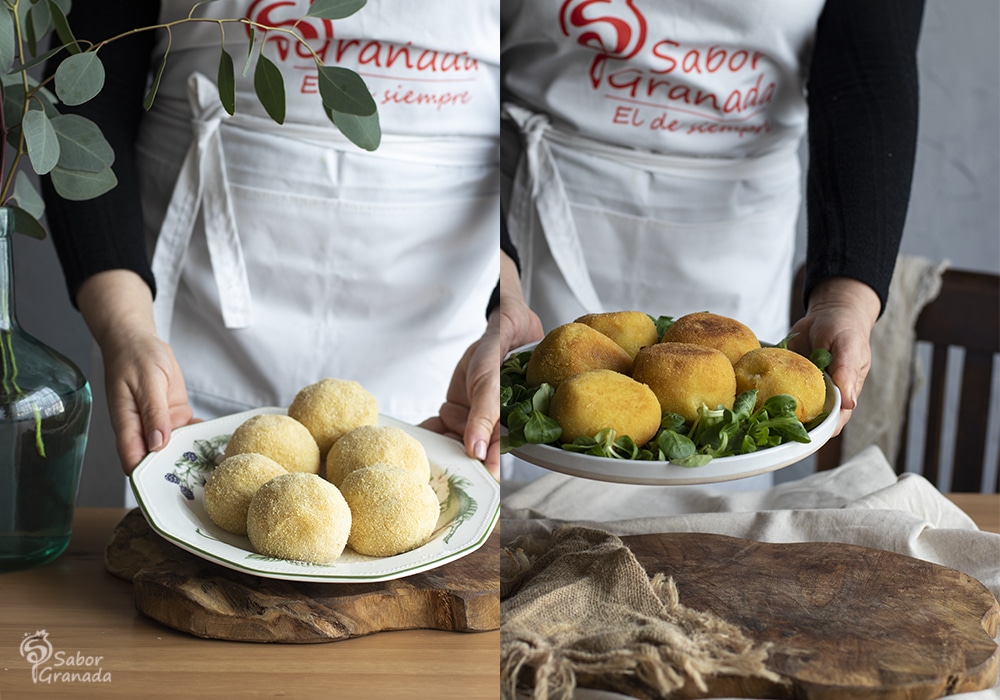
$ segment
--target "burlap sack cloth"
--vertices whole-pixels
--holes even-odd
[[[780,683],[780,677],[764,668],[769,649],[754,645],[738,628],[712,614],[688,609],[680,602],[674,581],[659,574],[651,580],[621,539],[601,530],[582,527],[565,527],[544,538],[522,538],[501,552],[501,696],[513,700],[521,692],[537,700],[562,700],[572,698],[575,687],[598,679],[599,687],[641,698],[663,698],[687,686],[706,692],[706,676],[756,676]]]

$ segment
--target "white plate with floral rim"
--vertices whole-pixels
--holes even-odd
[[[229,533],[215,525],[208,516],[203,503],[203,484],[212,470],[221,460],[229,437],[238,426],[253,415],[264,413],[287,413],[284,408],[268,407],[247,411],[175,429],[168,446],[149,455],[133,470],[130,481],[140,508],[153,529],[167,540],[198,556],[231,569],[263,577],[298,581],[340,583],[376,582],[400,578],[433,569],[471,553],[484,544],[499,519],[500,486],[480,462],[468,457],[459,441],[380,415],[378,424],[398,427],[417,438],[424,447],[431,465],[431,483],[441,503],[441,513],[433,535],[427,543],[411,551],[391,557],[378,558],[361,555],[348,548],[334,563],[324,565],[266,557],[254,551],[247,537]]]
[[[700,467],[685,467],[663,461],[630,460],[601,457],[573,452],[549,445],[527,444],[511,450],[510,454],[530,463],[546,469],[578,477],[608,482],[644,485],[692,485],[716,483],[746,478],[773,471],[795,464],[817,451],[833,436],[839,419],[841,396],[839,390],[825,372],[826,400],[824,409],[829,415],[809,432],[810,443],[790,442],[750,453],[718,458]],[[507,356],[533,349],[538,343],[533,343],[511,351]]]

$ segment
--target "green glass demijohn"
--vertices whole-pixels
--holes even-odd
[[[16,320],[11,243],[14,216],[8,209],[0,208],[0,538],[0,572],[24,569],[54,560],[65,550],[70,538],[73,515],[87,439],[92,400],[89,382],[72,362],[25,332]]]

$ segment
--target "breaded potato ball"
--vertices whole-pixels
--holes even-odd
[[[361,426],[345,434],[331,448],[325,460],[325,477],[338,488],[349,473],[378,463],[388,463],[405,469],[413,473],[425,484],[430,478],[430,467],[426,452],[420,441],[400,428],[392,426]]]
[[[288,414],[306,426],[318,444],[321,454],[325,455],[333,444],[343,435],[359,426],[377,424],[378,407],[376,398],[357,381],[332,378],[327,378],[303,388],[296,395],[288,409]]]
[[[767,399],[775,395],[786,394],[796,398],[796,417],[803,423],[807,423],[823,412],[826,399],[826,385],[822,372],[807,358],[793,351],[776,347],[766,347],[751,351],[742,357],[734,366],[738,393],[754,389],[758,391],[756,407],[760,407]]]
[[[525,378],[528,386],[536,386],[545,382],[556,388],[560,382],[584,371],[595,369],[608,369],[626,374],[630,372],[632,359],[627,352],[611,339],[591,327],[581,323],[569,323],[551,330],[536,346],[527,364]]]
[[[385,557],[402,553],[422,545],[432,534],[439,516],[440,507],[436,494],[429,484],[411,472],[389,464],[377,464],[349,473],[342,484],[342,492],[354,515],[348,545],[357,552],[368,556]]]
[[[557,421],[562,429],[561,442],[570,443],[579,437],[592,437],[605,428],[613,428],[618,436],[629,435],[638,445],[643,445],[653,437],[660,427],[662,415],[658,399],[649,387],[625,375],[609,370],[591,370],[562,381],[549,402],[549,416]]]
[[[270,458],[257,453],[245,453],[226,458],[210,474],[204,486],[203,497],[206,510],[211,520],[218,526],[231,533],[242,535],[247,534],[247,515],[250,502],[254,494],[260,486],[277,476],[288,473],[285,468]]]
[[[706,312],[699,312],[686,315],[676,319],[663,335],[662,342],[683,342],[712,347],[724,353],[733,365],[745,353],[760,347],[760,342],[752,330],[736,319]]]
[[[251,499],[247,517],[247,534],[254,549],[265,556],[317,563],[330,563],[337,559],[344,550],[351,530],[352,514],[347,502],[336,487],[315,474],[289,473],[273,478],[258,489]]]
[[[736,382],[733,366],[722,352],[713,348],[689,343],[668,342],[642,348],[636,358],[632,375],[633,379],[649,386],[657,397],[662,412],[673,412],[679,414],[688,422],[693,422],[697,417],[698,408],[704,404],[712,410],[720,406],[732,409],[736,394]]]
[[[584,315],[579,318],[574,322],[590,326],[608,337],[625,350],[633,360],[641,347],[658,343],[658,336],[655,322],[648,314],[638,311],[618,311]]]
[[[258,414],[248,419],[234,431],[226,447],[224,455],[227,458],[238,454],[255,453],[264,455],[275,461],[289,471],[313,473],[318,473],[321,465],[319,449],[309,430],[302,424],[290,416],[281,414]]]

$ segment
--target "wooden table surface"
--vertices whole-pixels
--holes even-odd
[[[55,562],[28,571],[0,574],[0,700],[27,698],[101,698],[168,697],[230,698],[277,697],[300,698],[499,698],[499,632],[464,634],[433,631],[389,632],[333,643],[300,645],[257,644],[206,640],[173,631],[135,612],[130,584],[108,574],[103,567],[103,549],[113,528],[124,516],[127,510],[82,508],[77,511],[73,539],[67,552]],[[66,682],[61,676],[33,682],[31,663],[19,652],[23,636],[45,629],[54,654],[47,664],[54,673],[88,673],[102,680]],[[1000,533],[1000,495],[952,494],[948,496],[972,517],[982,529]]]
[[[264,698],[449,698],[462,699],[499,698],[499,631],[469,634],[427,630],[388,632],[326,644],[261,644],[208,640],[177,632],[139,614],[134,608],[131,584],[110,575],[103,567],[103,551],[111,533],[128,510],[81,508],[76,513],[73,538],[67,552],[53,563],[30,570],[0,574],[0,700],[27,698]],[[89,673],[107,679],[98,682],[32,681],[32,665],[19,653],[22,636],[45,630],[53,650],[52,658],[40,667],[50,666],[53,673]],[[54,666],[60,657],[66,663]]]

